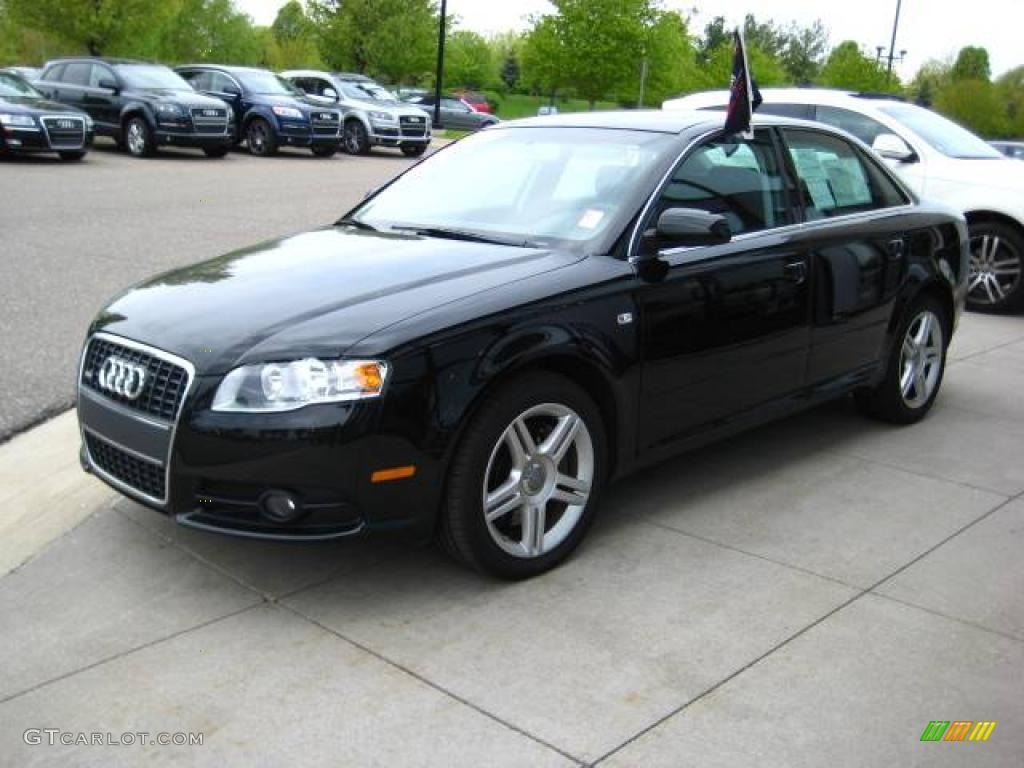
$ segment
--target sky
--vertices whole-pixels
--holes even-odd
[[[1024,49],[1021,45],[1021,30],[1024,25],[1024,2],[1020,0],[974,0],[970,3],[936,0],[903,0],[895,50],[907,50],[904,62],[895,66],[902,78],[909,79],[926,60],[953,57],[963,45],[978,45],[988,49],[994,77],[1024,63]],[[760,20],[772,19],[778,23],[796,22],[807,25],[819,17],[828,29],[831,46],[849,38],[855,40],[871,53],[881,44],[888,51],[897,0],[758,0],[707,2],[703,0],[662,0],[663,7],[682,11],[694,18],[690,32],[699,32],[707,21],[717,15],[724,15],[730,23],[740,22],[746,13],[752,13]],[[547,0],[448,0],[448,12],[460,18],[460,27],[486,34],[528,27],[528,16],[552,10]],[[235,0],[236,5],[260,24],[269,25],[285,0]]]

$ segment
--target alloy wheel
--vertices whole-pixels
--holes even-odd
[[[346,152],[353,155],[360,154],[364,151],[364,140],[363,136],[364,130],[358,122],[353,121],[345,126],[343,138]]]
[[[491,452],[485,473],[482,492],[483,510],[488,531],[495,543],[508,554],[520,558],[537,558],[555,549],[570,535],[582,517],[591,493],[595,472],[595,458],[593,442],[585,422],[575,411],[561,404],[545,403],[530,408],[513,420],[503,432]]]
[[[267,138],[266,127],[258,120],[253,122],[249,129],[247,139],[250,152],[257,155],[261,155],[265,153],[267,146]]]
[[[144,127],[139,119],[135,118],[130,121],[128,127],[126,141],[129,151],[132,155],[139,156],[145,154],[147,148],[146,144],[147,140]]]
[[[972,302],[981,305],[998,305],[1012,294],[1021,278],[1022,266],[1021,255],[1009,241],[995,234],[981,234],[971,238],[971,252],[969,266],[968,294]]]
[[[917,315],[908,327],[903,343],[900,359],[900,390],[904,402],[909,408],[916,409],[926,404],[932,396],[938,384],[942,371],[944,338],[941,321],[931,310],[924,310]]]

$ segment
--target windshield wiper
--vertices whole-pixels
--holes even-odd
[[[379,231],[378,229],[365,222],[352,218],[342,218],[335,222],[334,226],[350,226],[361,230],[370,231]]]
[[[520,247],[534,247],[529,240],[518,240],[498,237],[490,235],[485,235],[469,231],[449,228],[412,225],[397,225],[390,228],[395,231],[405,231],[424,236],[472,242]]]

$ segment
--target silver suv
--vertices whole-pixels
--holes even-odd
[[[423,154],[431,139],[431,119],[421,110],[400,101],[387,89],[365,76],[312,70],[289,70],[279,74],[304,92],[307,97],[319,102],[340,107],[344,114],[344,150],[351,154],[367,154],[373,146],[398,147],[406,156],[415,157]]]

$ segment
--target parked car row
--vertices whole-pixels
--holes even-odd
[[[822,89],[764,89],[760,113],[811,120],[845,130],[874,150],[916,195],[950,205],[965,215],[969,226],[971,254],[968,305],[975,310],[1008,311],[1024,307],[1024,165],[1009,159],[968,130],[930,110],[897,99]],[[729,97],[727,90],[694,94],[664,102],[664,110],[725,110]],[[832,194],[832,180],[823,168],[820,195]]]
[[[94,135],[109,137],[130,154],[140,157],[152,156],[163,146],[198,148],[211,157],[220,157],[243,142],[252,155],[268,156],[285,146],[307,148],[316,156],[331,157],[341,148],[351,154],[368,154],[373,147],[395,147],[411,158],[423,155],[432,138],[433,97],[423,95],[417,103],[405,102],[367,76],[314,70],[293,70],[277,74],[264,69],[203,63],[170,68],[164,65],[125,59],[74,57],[51,61],[40,71],[14,67],[3,71],[3,103],[19,103],[6,114],[0,150],[8,152],[55,151],[68,160],[84,157]],[[472,131],[498,123],[498,117],[475,110],[461,99],[445,98],[441,103],[445,126]],[[56,128],[57,114],[78,130]],[[38,117],[24,117],[33,108]]]

